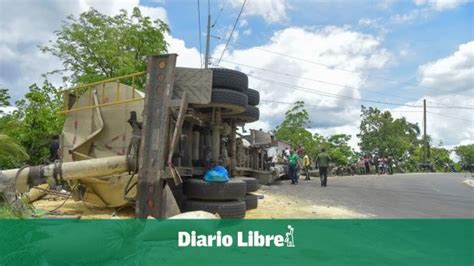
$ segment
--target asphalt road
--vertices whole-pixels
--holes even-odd
[[[375,175],[359,176],[329,177],[327,187],[320,187],[319,178],[313,177],[311,181],[300,180],[298,185],[290,185],[288,181],[282,181],[278,186],[277,193],[283,193],[291,195],[318,205],[322,205],[342,207],[364,214],[372,215],[381,218],[474,218],[474,188],[463,184],[466,174],[442,174],[415,174]]]

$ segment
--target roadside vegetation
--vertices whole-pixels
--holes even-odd
[[[124,11],[115,16],[107,16],[93,9],[83,13],[78,17],[69,16],[55,35],[58,37],[47,45],[39,48],[44,52],[52,54],[62,61],[64,67],[44,74],[44,81],[40,84],[32,84],[23,98],[12,104],[7,88],[0,88],[0,107],[15,106],[15,111],[8,113],[0,113],[0,169],[16,168],[26,164],[35,165],[43,163],[48,160],[50,137],[61,132],[65,120],[59,113],[63,107],[61,91],[66,87],[70,87],[146,70],[146,56],[152,54],[162,54],[168,50],[164,35],[169,31],[168,25],[160,20],[152,21],[149,17],[143,16],[139,9],[135,8],[131,14]],[[286,113],[283,121],[275,130],[276,138],[290,143],[293,147],[302,146],[313,159],[324,147],[337,165],[346,166],[369,154],[376,154],[380,157],[391,157],[402,171],[418,171],[417,165],[424,162],[423,143],[418,125],[409,122],[404,118],[395,119],[389,111],[383,111],[376,108],[361,106],[361,121],[358,133],[360,152],[356,152],[349,144],[352,136],[344,134],[337,134],[330,136],[314,134],[307,130],[310,124],[310,115],[305,108],[304,101],[295,103]],[[443,148],[441,143],[436,147],[430,142],[430,158],[437,171],[443,171],[446,164],[454,164],[449,155],[451,151]],[[454,151],[461,160],[456,166],[459,171],[461,164],[474,164],[474,144],[455,147]],[[59,75],[64,82],[61,86],[55,86],[47,79],[52,75]],[[143,86],[143,81],[138,81]]]

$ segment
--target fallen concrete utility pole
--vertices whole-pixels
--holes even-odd
[[[65,180],[73,180],[88,177],[97,177],[108,176],[116,174],[121,174],[127,172],[129,168],[126,156],[116,156],[112,157],[94,159],[62,163],[54,163],[47,165],[33,166],[24,168],[8,170],[2,172],[6,179],[16,179],[16,190],[21,193],[27,192],[31,186],[46,182],[47,179],[52,179],[56,177],[61,177]]]

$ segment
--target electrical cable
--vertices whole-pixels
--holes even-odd
[[[373,90],[371,90],[363,88],[358,88],[340,84],[335,83],[317,79],[310,78],[302,76],[295,75],[293,74],[280,72],[272,70],[262,68],[248,65],[225,60],[224,59],[220,61],[224,62],[229,63],[234,65],[246,67],[263,71],[282,75],[299,78],[302,79],[326,84],[340,87],[344,88],[348,88],[356,90],[363,90],[371,92],[385,96],[395,97],[397,98],[410,100],[417,101],[418,99],[400,96],[389,94],[383,93]]]
[[[329,69],[333,69],[351,73],[355,73],[360,74],[360,71],[351,70],[333,66],[328,64],[321,63],[306,59],[298,57],[293,56],[279,52],[255,46],[252,46],[248,44],[245,44],[240,41],[236,41],[234,42],[248,48],[257,49],[265,52],[270,53],[300,61],[325,67]],[[426,101],[434,104],[443,105],[436,108],[451,109],[474,109],[474,107],[466,106],[448,106],[430,101]],[[414,85],[407,82],[402,82],[384,77],[377,76],[371,75],[372,78],[381,79],[398,83],[399,84],[407,84],[412,86]],[[211,37],[219,40],[223,40],[221,37],[212,35]],[[431,90],[425,87],[418,86],[416,87],[422,88],[426,90]],[[219,63],[222,59],[223,53],[219,61]],[[414,79],[411,78],[407,80]]]
[[[216,24],[225,7],[227,3],[227,0],[223,3],[223,4],[219,11],[219,12],[215,20],[214,19],[214,23],[210,26],[213,28]]]
[[[340,87],[345,88],[356,90],[360,89],[363,90],[368,90],[366,89],[353,87],[326,81],[303,77],[299,76],[266,69],[257,67],[250,66],[245,64],[236,63],[225,60],[221,60],[228,63],[234,64],[256,69],[286,76],[290,76],[313,81],[323,83]],[[391,105],[396,105],[412,107],[423,107],[421,106],[398,103],[386,102],[373,100],[369,100],[357,98],[349,96],[342,95],[329,93],[317,91],[324,94],[337,96],[345,98],[351,98],[360,101],[379,103],[383,103]],[[474,108],[463,106],[430,106],[430,108],[449,109],[467,109],[469,110]],[[269,82],[276,82],[274,81],[270,81],[263,78],[251,75],[247,73],[248,76],[262,81]],[[417,101],[413,98],[404,97],[400,96],[395,96],[393,97],[404,98]],[[291,84],[281,83],[288,86],[292,86]],[[220,68],[224,66],[218,65]],[[381,95],[383,93],[377,92]],[[312,90],[308,88],[303,88],[306,89]],[[297,87],[299,86],[294,86]]]
[[[222,51],[222,53],[217,63],[218,65],[220,62],[220,61],[224,55],[225,51],[226,50],[231,39],[232,39],[233,33],[236,27],[241,15],[243,11],[247,0],[244,0],[244,1],[241,8],[239,13],[236,19],[231,32],[224,48]]]

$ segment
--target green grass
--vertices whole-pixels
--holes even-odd
[[[2,206],[0,204],[0,219],[8,219],[17,218],[14,214],[8,207]]]

